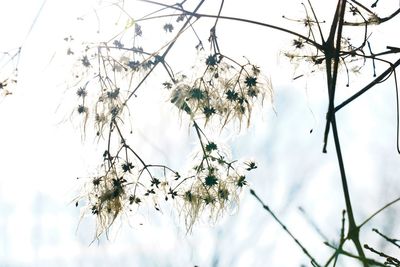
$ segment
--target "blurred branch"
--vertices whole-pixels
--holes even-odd
[[[381,208],[375,212],[370,216],[362,223],[359,226],[360,228],[366,224],[368,222],[374,217],[387,208],[392,205],[399,201],[400,201],[400,197],[399,197],[394,200],[388,203]]]
[[[352,258],[355,259],[361,260],[359,257],[359,256],[353,254],[353,253],[343,250],[342,247],[336,247],[333,245],[326,242],[324,244],[331,248],[335,250],[335,254],[333,255],[341,254]],[[375,259],[370,259],[366,258],[367,263],[376,266],[388,266],[386,265],[381,263],[374,260]],[[329,261],[328,260],[328,263],[324,266],[327,267],[329,263]]]
[[[371,247],[366,244],[365,243],[364,248],[367,249],[375,254],[379,255],[381,257],[386,258],[386,262],[385,262],[384,266],[390,266],[399,267],[400,265],[400,260],[398,260],[398,259],[386,254],[382,252],[378,251]]]
[[[400,248],[400,245],[398,244],[400,241],[399,239],[397,239],[391,238],[385,235],[380,232],[379,231],[379,230],[374,228],[373,230],[372,228],[373,231],[385,239],[385,240],[394,245],[398,248]]]
[[[259,197],[252,188],[251,190],[250,188],[250,192],[263,207],[274,219],[293,240],[302,250],[305,255],[311,260],[311,264],[316,267],[320,267],[320,266],[314,258],[300,242],[289,230],[285,225],[275,214]]]

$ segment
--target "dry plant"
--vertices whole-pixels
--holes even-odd
[[[332,134],[340,172],[340,179],[345,205],[342,220],[341,233],[337,244],[325,243],[333,249],[332,256],[323,264],[307,250],[270,208],[259,197],[254,189],[249,190],[255,198],[302,250],[313,266],[336,266],[339,257],[355,258],[364,266],[400,266],[399,260],[362,243],[360,237],[360,229],[370,220],[399,199],[389,203],[361,223],[356,223],[342,154],[336,115],[364,93],[390,78],[394,79],[397,94],[396,69],[400,63],[395,54],[400,52],[400,47],[389,46],[383,51],[373,53],[369,39],[373,27],[378,27],[398,16],[399,8],[386,17],[379,16],[373,10],[378,4],[377,0],[370,8],[355,0],[338,0],[328,32],[323,31],[322,22],[310,1],[304,2],[304,19],[286,19],[289,25],[303,24],[304,30],[300,32],[255,20],[221,15],[225,1],[221,0],[216,14],[201,13],[199,9],[205,5],[206,0],[192,1],[186,0],[172,5],[150,0],[139,1],[155,7],[155,11],[140,17],[133,16],[126,2],[122,0],[111,4],[108,8],[120,9],[120,21],[127,21],[120,31],[107,40],[93,43],[85,41],[78,50],[74,47],[74,36],[66,37],[67,54],[77,60],[74,69],[74,88],[78,101],[74,111],[81,119],[85,135],[94,133],[99,140],[105,140],[103,159],[99,164],[98,175],[91,177],[76,200],[76,206],[84,207],[85,214],[93,214],[97,222],[96,238],[108,233],[113,224],[123,214],[133,212],[146,203],[159,210],[161,201],[173,202],[177,206],[189,233],[200,218],[206,216],[213,222],[238,204],[240,191],[247,186],[246,173],[258,167],[255,162],[239,162],[232,158],[228,149],[210,139],[208,131],[211,124],[218,124],[221,129],[235,124],[240,130],[250,125],[253,110],[268,100],[272,100],[272,86],[260,68],[246,59],[235,59],[220,49],[217,29],[221,20],[260,26],[265,29],[283,32],[293,38],[292,47],[283,53],[294,65],[307,64],[312,71],[325,74],[328,101],[323,151],[327,153],[328,136]],[[170,78],[159,85],[169,92],[169,100],[189,122],[200,147],[193,157],[191,168],[181,171],[160,163],[150,163],[139,154],[134,146],[129,143],[128,135],[134,135],[128,125],[135,120],[129,109],[134,99],[140,98],[142,89],[158,67]],[[176,72],[174,66],[174,58],[167,57],[184,34],[192,34],[197,43],[194,51],[201,59],[188,73]],[[366,64],[371,64],[374,70],[374,77],[358,92],[338,105],[335,100],[338,79],[344,77],[348,84],[353,73],[360,73]],[[149,22],[160,23],[159,29],[168,34],[168,40],[159,44],[156,48],[141,46],[141,38],[148,34],[142,26]],[[196,24],[204,20],[212,21],[207,44],[202,41]],[[361,41],[355,43],[345,34],[348,27],[362,34]],[[344,250],[344,243],[351,241],[356,249],[356,254]],[[388,69],[375,75],[375,64],[386,64]],[[398,247],[398,241],[375,231],[387,241]],[[385,259],[384,263],[369,257],[375,254]],[[7,79],[0,83],[0,90],[7,85]],[[399,108],[397,102],[397,118]]]

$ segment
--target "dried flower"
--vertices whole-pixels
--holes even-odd
[[[166,23],[163,27],[163,29],[167,32],[171,33],[174,29],[173,25],[170,23]]]
[[[206,67],[201,76],[190,81],[187,76],[181,75],[174,83],[166,82],[163,85],[167,88],[172,90],[170,99],[180,110],[184,111],[194,119],[204,118],[206,123],[216,117],[220,117],[220,122],[223,128],[229,121],[235,120],[240,122],[246,117],[249,126],[252,109],[258,101],[261,105],[267,93],[273,94],[269,81],[262,82],[259,68],[249,63],[242,66],[236,66],[228,64],[223,56],[218,54],[210,55],[206,59]]]

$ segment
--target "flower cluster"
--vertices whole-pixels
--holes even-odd
[[[12,91],[13,91],[17,84],[18,78],[18,69],[19,59],[21,52],[21,46],[20,48],[6,52],[0,52],[0,68],[1,72],[0,79],[0,96],[3,97],[10,95],[12,95]]]
[[[124,117],[122,114],[127,108],[126,102],[134,93],[132,89],[132,85],[141,80],[161,59],[157,53],[146,52],[143,48],[137,45],[130,38],[122,39],[116,39],[106,42],[101,42],[95,45],[91,44],[85,45],[84,49],[79,50],[75,44],[75,39],[71,36],[64,38],[67,45],[67,55],[72,58],[75,63],[74,69],[73,82],[79,102],[75,109],[77,113],[83,116],[83,125],[85,129],[89,120],[93,123],[98,136],[103,135],[104,127],[117,118],[122,121]],[[131,27],[134,41],[143,35],[142,30],[140,25],[135,22],[135,27]],[[126,43],[130,43],[129,47]]]
[[[247,183],[243,168],[238,167],[235,161],[230,161],[230,157],[214,143],[210,142],[197,154],[194,160],[197,164],[192,168],[191,172],[192,182],[186,184],[181,187],[179,195],[182,195],[182,216],[186,225],[187,231],[191,231],[193,226],[198,220],[206,215],[213,223],[225,213],[238,207],[239,199],[239,194]],[[257,167],[254,164],[252,168],[245,168],[249,171]]]
[[[350,86],[350,74],[359,74],[362,68],[365,66],[367,58],[375,58],[376,55],[372,55],[371,46],[370,47],[368,26],[381,23],[382,21],[376,14],[357,3],[349,3],[349,9],[345,12],[351,16],[343,22],[343,25],[352,26],[362,26],[366,29],[360,34],[356,35],[352,32],[347,33],[348,37],[345,36],[345,30],[340,38],[339,64],[339,70],[344,72],[347,77],[347,82],[346,86]],[[309,17],[308,13],[313,13],[311,4],[308,9],[305,5],[306,20],[297,20],[287,19],[299,23],[303,23],[306,28],[305,34],[292,40],[291,48],[283,53],[297,69],[301,69],[301,73],[306,69],[311,69],[304,74],[296,75],[294,79],[302,77],[312,73],[317,73],[322,70],[326,72],[325,59],[332,59],[332,51],[329,51],[330,48],[324,47],[324,41],[321,24],[325,21],[318,21]],[[305,68],[301,65],[305,64]],[[369,54],[372,56],[367,56]]]
[[[110,171],[105,174],[94,178],[88,183],[85,186],[85,190],[83,195],[79,197],[76,203],[76,207],[81,201],[87,202],[86,205],[87,209],[85,212],[89,212],[97,217],[96,221],[97,225],[95,234],[96,238],[108,230],[118,217],[126,208],[126,204],[129,199],[126,188],[127,181],[123,176],[119,176],[115,171]]]
[[[244,119],[248,127],[253,109],[257,102],[262,104],[267,94],[272,96],[272,87],[268,80],[261,77],[259,68],[251,63],[240,65],[234,61],[226,58],[220,54],[215,54],[207,57],[203,65],[205,70],[200,70],[201,75],[191,80],[186,76],[182,75],[178,80],[173,83],[168,82],[164,83],[165,87],[171,89],[170,101],[178,108],[182,111],[188,114],[194,119],[203,119],[207,122],[213,118],[218,117],[223,128],[229,121],[236,120],[241,124]]]
[[[95,102],[94,103],[90,103],[87,97],[88,93],[87,84],[86,85],[77,89],[76,94],[80,101],[80,103],[76,110],[79,114],[84,115],[84,128],[86,127],[86,123],[89,117],[89,113],[94,114],[93,121],[94,119],[94,127],[96,131],[96,135],[99,136],[103,133],[105,126],[116,119],[120,117],[124,106],[122,93],[120,88],[112,88],[106,87],[100,92],[98,97],[94,98]],[[89,99],[93,100],[93,98]]]
[[[213,223],[225,213],[238,207],[239,195],[243,187],[247,185],[245,172],[258,168],[253,161],[242,166],[231,160],[228,151],[213,142],[203,143],[205,136],[201,136],[201,148],[195,155],[193,159],[194,163],[184,178],[177,172],[164,165],[147,165],[130,147],[122,146],[112,157],[108,150],[104,152],[103,174],[90,179],[84,187],[83,193],[77,200],[76,205],[86,206],[85,214],[90,213],[96,217],[97,227],[95,237],[97,238],[108,230],[121,215],[138,209],[142,204],[153,205],[156,210],[160,210],[160,201],[171,201],[178,206],[188,232],[192,230],[193,225],[206,215]],[[137,157],[137,162],[131,162],[127,152]],[[126,151],[126,158],[122,159],[120,155],[122,151]]]
[[[157,193],[166,192],[165,186],[169,183],[165,182],[166,176],[162,179],[156,178],[151,168],[164,168],[164,175],[168,167],[147,165],[137,162],[131,162],[127,152],[130,151],[136,153],[124,144],[117,152],[112,155],[109,151],[105,151],[103,155],[104,159],[102,166],[102,174],[94,177],[85,182],[84,189],[80,197],[77,198],[76,206],[85,206],[84,214],[90,213],[96,217],[97,226],[95,236],[96,238],[100,237],[103,233],[107,233],[110,228],[119,217],[123,214],[137,210],[142,203],[148,198],[153,199]],[[121,151],[125,151],[126,158],[122,159],[120,156]],[[156,209],[158,204],[154,202]]]
[[[1,81],[0,82],[0,92],[1,96],[7,96],[12,94],[10,87],[12,87],[17,83],[17,79],[7,78]]]
[[[96,136],[102,136],[106,126],[110,125],[110,122],[118,119],[123,120],[124,116],[123,114],[126,110],[126,106],[124,102],[129,92],[113,85],[104,86],[103,90],[93,91],[91,86],[86,85],[77,89],[76,94],[80,103],[76,109],[77,113],[84,116],[84,128],[86,128],[86,124],[89,118],[90,118],[95,130]],[[90,91],[91,93],[90,97],[87,96]]]
[[[245,172],[256,168],[255,163],[249,163],[247,167],[239,165],[222,146],[210,141],[197,124],[195,120],[214,121],[219,122],[223,127],[232,121],[249,125],[253,109],[258,103],[262,104],[265,98],[272,95],[272,89],[269,81],[262,76],[258,67],[249,62],[241,64],[221,54],[217,48],[215,32],[212,39],[215,47],[200,63],[200,73],[192,79],[182,75],[177,77],[170,65],[165,60],[165,56],[174,43],[170,40],[161,49],[151,50],[143,49],[138,43],[143,33],[141,27],[130,18],[123,33],[113,37],[110,41],[86,45],[81,52],[72,45],[75,39],[71,36],[64,39],[68,44],[67,55],[73,59],[76,64],[74,78],[75,97],[79,102],[74,111],[83,117],[83,129],[88,124],[92,125],[99,140],[104,137],[107,148],[104,153],[100,173],[86,182],[82,195],[77,200],[76,205],[86,207],[85,212],[94,215],[97,223],[96,238],[109,230],[116,220],[126,213],[137,210],[143,205],[151,205],[157,210],[162,210],[161,202],[171,202],[177,205],[188,231],[192,230],[193,225],[201,218],[207,216],[214,223],[220,216],[238,205],[240,191],[247,183]],[[170,90],[170,101],[179,108],[180,112],[189,114],[200,142],[200,149],[194,157],[194,165],[182,176],[172,168],[159,164],[147,164],[129,143],[125,133],[126,116],[130,114],[128,102],[138,95],[137,91],[145,82],[148,76],[158,64],[164,69],[172,81],[163,84]],[[174,24],[166,23],[163,28],[167,37],[175,32]],[[180,16],[176,23],[186,20],[186,16]],[[198,49],[202,48],[200,40]]]

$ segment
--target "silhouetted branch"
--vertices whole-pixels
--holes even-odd
[[[383,72],[371,82],[362,89],[334,108],[336,113],[338,111],[363,94],[386,78],[386,76],[391,74],[394,70],[396,68],[400,65],[400,59],[397,60],[397,61],[393,63],[390,67]]]

